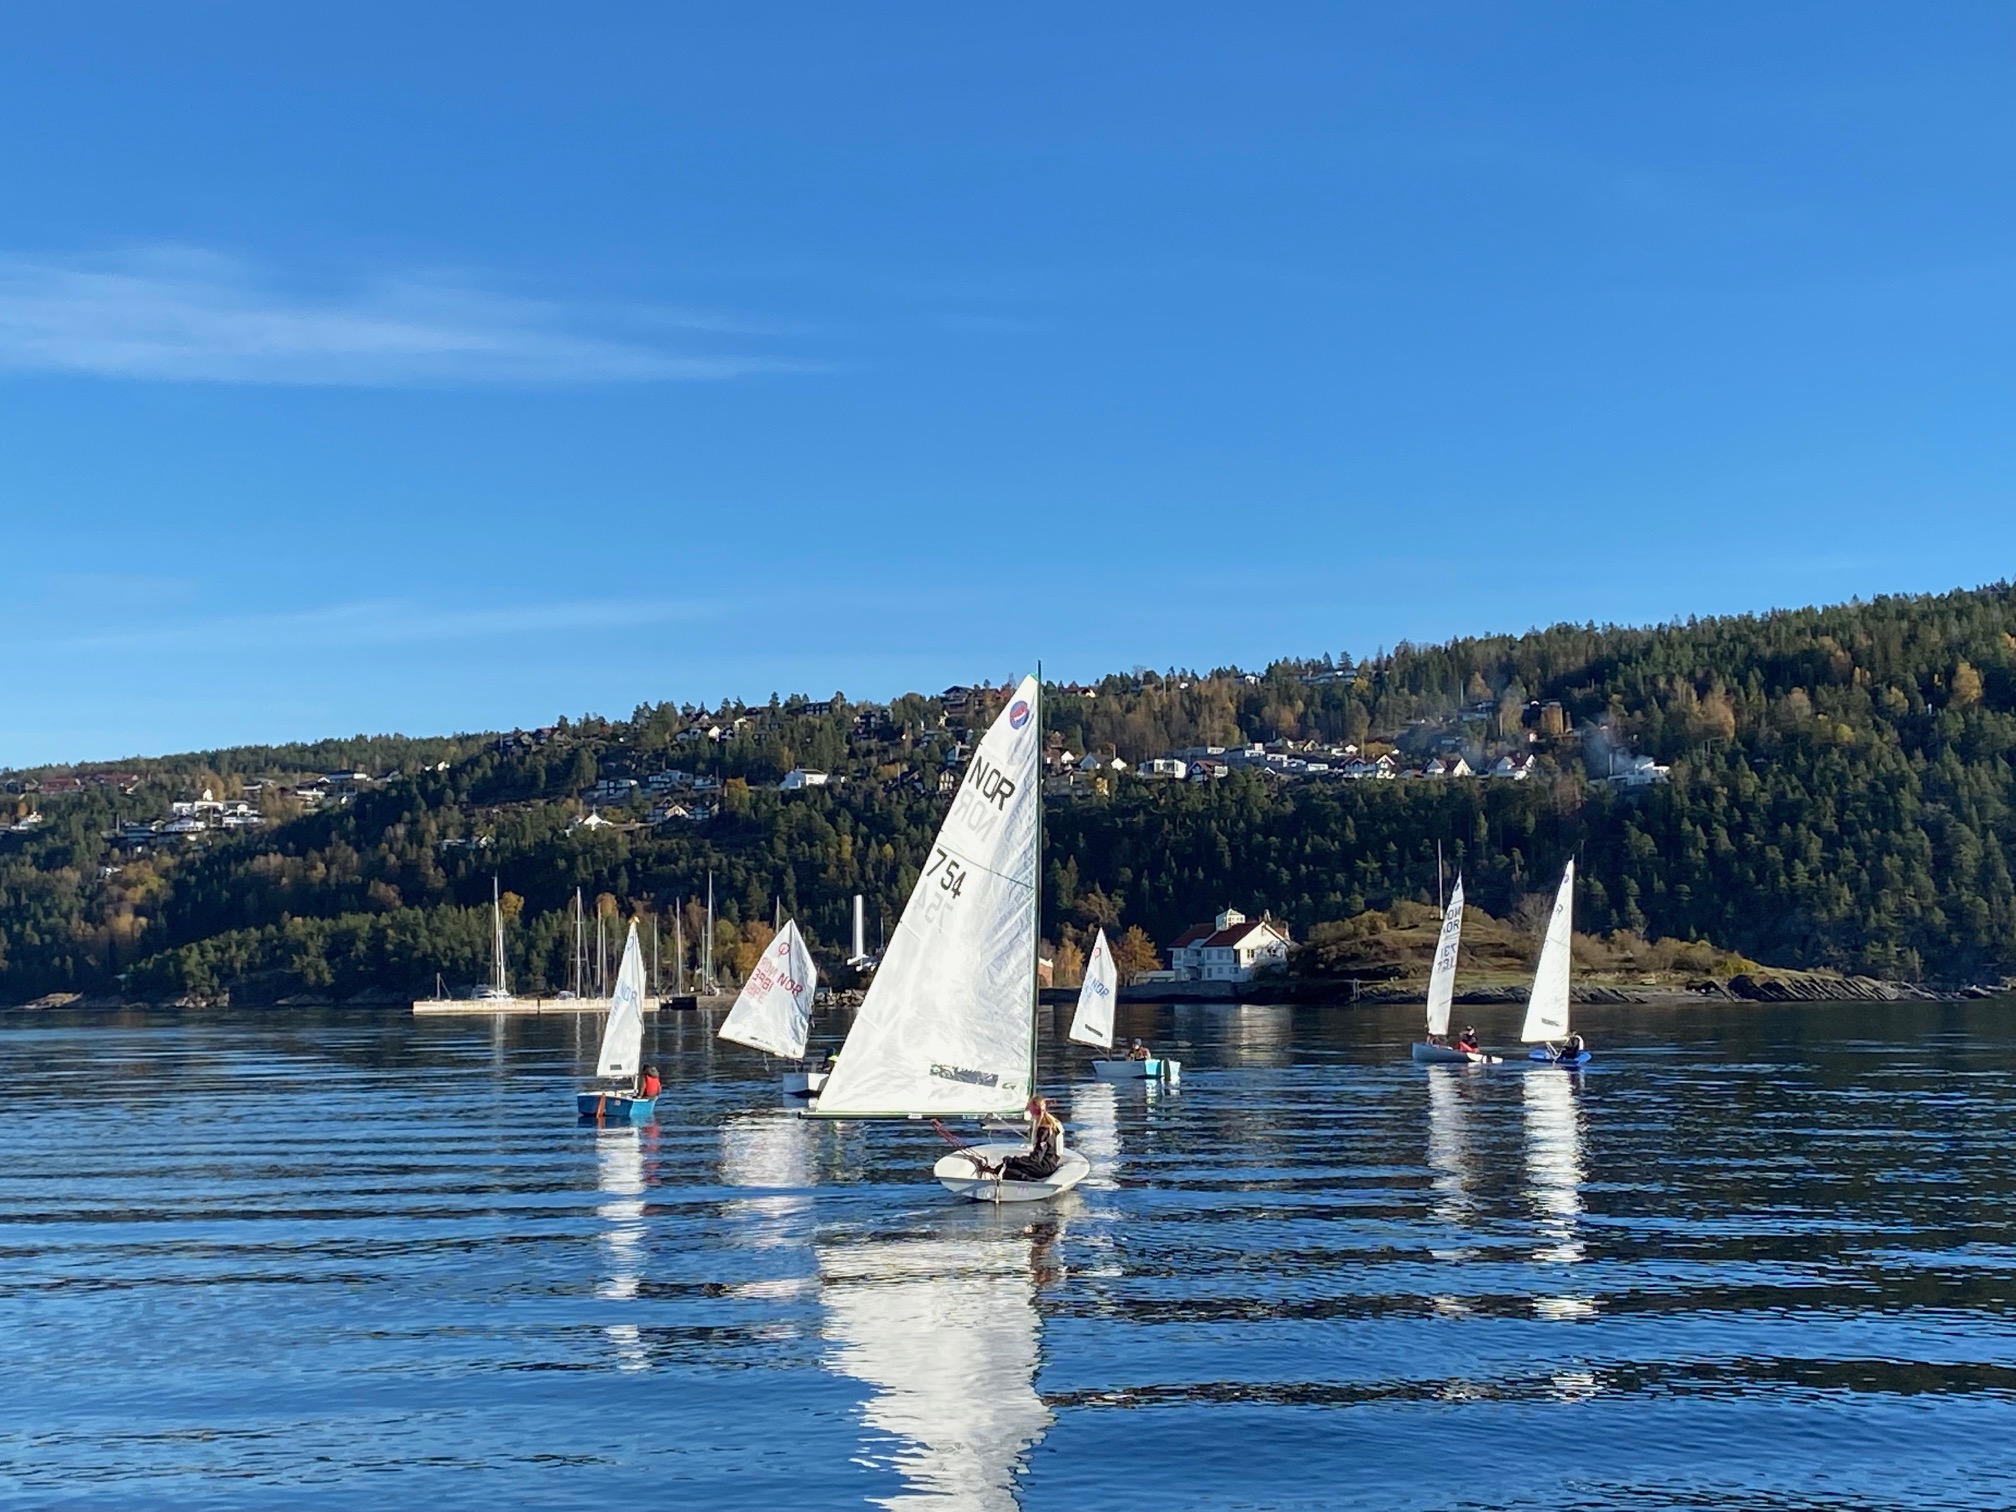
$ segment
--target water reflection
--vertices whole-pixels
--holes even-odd
[[[1093,1082],[1074,1087],[1071,1095],[1069,1141],[1091,1163],[1091,1172],[1083,1185],[1096,1188],[1114,1186],[1121,1153],[1118,1125],[1118,1091],[1113,1083]]]
[[[1458,1225],[1466,1219],[1475,1204],[1470,1189],[1472,1177],[1467,1128],[1468,1119],[1467,1090],[1463,1084],[1466,1072],[1452,1066],[1430,1066],[1426,1072],[1428,1100],[1428,1163],[1431,1173],[1431,1188],[1436,1195],[1430,1210],[1436,1220]]]
[[[722,1203],[721,1214],[733,1227],[739,1244],[762,1251],[802,1244],[801,1223],[811,1217],[816,1169],[813,1127],[790,1110],[772,1110],[731,1115],[718,1128],[718,1174],[723,1187],[757,1189],[762,1195],[738,1196]],[[808,1277],[759,1275],[736,1281],[727,1289],[736,1296],[775,1300],[801,1295],[816,1284]]]
[[[597,1284],[596,1295],[606,1301],[631,1302],[637,1298],[644,1264],[645,1127],[629,1126],[597,1131],[596,1142],[599,1188],[604,1200],[595,1209],[603,1224],[599,1239],[607,1251],[608,1274]],[[643,1370],[648,1362],[637,1324],[625,1322],[606,1325],[603,1332],[615,1347],[620,1370]]]
[[[886,1508],[933,1505],[970,1512],[1013,1512],[1026,1450],[1041,1439],[1054,1418],[1034,1388],[1040,1356],[1036,1289],[1059,1270],[1055,1254],[1063,1220],[1048,1214],[1028,1224],[986,1210],[949,1214],[930,1235],[883,1239],[863,1237],[818,1248],[831,1367],[870,1386],[862,1421],[896,1444],[867,1446],[869,1461],[889,1464],[904,1481],[901,1493],[873,1500]]]
[[[1573,1265],[1585,1259],[1585,1246],[1580,1234],[1584,1172],[1579,1108],[1576,1099],[1576,1082],[1572,1073],[1552,1068],[1529,1071],[1522,1078],[1522,1087],[1529,1198],[1543,1243],[1532,1253],[1532,1259],[1546,1265]],[[1594,1314],[1596,1304],[1585,1295],[1536,1296],[1535,1313],[1544,1318],[1574,1318]]]
[[[1211,1027],[1216,1029],[1221,1043],[1221,1064],[1228,1067],[1283,1067],[1293,1064],[1293,1009],[1285,1005],[1250,1005],[1202,1009]]]

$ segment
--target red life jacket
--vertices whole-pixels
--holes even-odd
[[[646,1099],[655,1099],[660,1093],[662,1084],[659,1078],[655,1076],[646,1076],[642,1083],[642,1096]]]

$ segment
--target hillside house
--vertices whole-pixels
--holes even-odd
[[[1188,774],[1188,765],[1185,761],[1171,757],[1157,757],[1144,762],[1137,771],[1141,777],[1180,781],[1185,780]]]
[[[1611,770],[1603,780],[1619,788],[1639,788],[1670,781],[1670,766],[1657,764],[1651,756],[1636,755],[1614,758]]]
[[[820,787],[828,785],[830,781],[830,774],[820,770],[800,768],[793,768],[778,784],[780,791],[791,792],[800,791],[813,787]]]
[[[1242,912],[1227,908],[1210,923],[1190,926],[1170,947],[1170,968],[1179,980],[1245,982],[1260,972],[1285,966],[1291,941],[1287,928],[1269,919],[1250,920]]]
[[[1521,753],[1503,755],[1488,768],[1488,775],[1493,778],[1518,781],[1527,779],[1535,769],[1532,755]]]

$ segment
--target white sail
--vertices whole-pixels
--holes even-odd
[[[1448,903],[1432,968],[1426,1004],[1427,1034],[1437,1037],[1447,1035],[1450,1017],[1456,964],[1460,939],[1464,897],[1462,879],[1459,875]]]
[[[808,948],[794,921],[788,921],[765,950],[719,1031],[719,1036],[770,1054],[796,1060],[804,1054],[816,984],[816,974]]]
[[[1025,676],[979,745],[818,1103],[818,1116],[1019,1113],[1033,1088],[1034,1002],[1041,740],[1037,680]]]
[[[1112,1027],[1117,985],[1117,971],[1102,927],[1097,933],[1092,953],[1087,965],[1069,1036],[1075,1042],[1107,1048],[1112,1046]]]
[[[1562,1041],[1568,1035],[1574,865],[1571,859],[1564,872],[1549,921],[1520,1036],[1525,1043]]]
[[[601,1045],[597,1075],[604,1077],[634,1077],[639,1069],[643,1023],[642,1019],[645,979],[636,925],[632,921],[619,968]]]

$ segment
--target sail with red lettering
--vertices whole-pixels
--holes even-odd
[[[719,1036],[764,1052],[794,1060],[804,1055],[816,985],[816,973],[808,948],[794,921],[790,920],[766,948],[719,1031]]]

